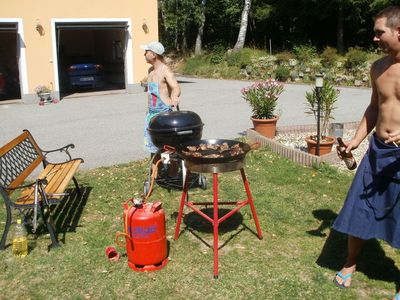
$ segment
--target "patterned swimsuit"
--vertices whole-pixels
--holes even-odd
[[[172,111],[172,106],[168,105],[163,102],[160,96],[159,88],[160,84],[160,78],[159,74],[160,74],[164,67],[165,66],[161,66],[159,70],[154,72],[157,78],[157,82],[151,81],[153,82],[148,82],[147,89],[148,87],[148,110],[147,114],[145,118],[144,135],[144,145],[147,151],[151,153],[156,153],[159,149],[152,143],[150,135],[149,136],[148,126],[152,118],[158,114],[162,112],[167,112]]]

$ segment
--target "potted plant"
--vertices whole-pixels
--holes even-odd
[[[250,86],[241,90],[242,96],[250,105],[252,112],[251,120],[253,121],[254,129],[261,134],[269,138],[274,138],[276,131],[276,125],[278,117],[275,113],[278,98],[284,89],[283,84],[271,78],[264,81],[256,82]]]
[[[331,152],[332,146],[335,142],[335,138],[327,135],[328,130],[330,122],[333,118],[332,113],[336,109],[335,104],[337,102],[340,92],[339,90],[334,88],[329,82],[325,80],[320,91],[320,122],[321,126],[320,135],[320,151],[319,155],[323,155]],[[306,92],[306,104],[307,108],[306,113],[313,115],[318,123],[318,105],[317,88],[315,87],[311,92]],[[317,141],[317,134],[305,138],[307,144],[309,153],[316,155]]]
[[[47,86],[43,85],[37,85],[35,89],[36,94],[39,96],[40,100],[41,101],[45,102],[49,102],[50,97],[51,93],[51,89]]]

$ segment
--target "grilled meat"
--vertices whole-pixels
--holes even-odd
[[[241,148],[239,143],[233,144],[231,147],[226,141],[221,144],[208,144],[202,143],[197,146],[194,145],[190,146],[186,146],[187,151],[182,151],[182,153],[188,156],[194,157],[213,158],[219,158],[224,157],[235,156],[243,154],[244,150]]]

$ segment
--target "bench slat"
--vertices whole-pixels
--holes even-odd
[[[47,165],[45,169],[39,174],[38,179],[47,179],[48,183],[45,188],[46,194],[56,194],[63,193],[77,170],[82,161],[81,159],[76,159],[60,164],[51,164]],[[21,197],[15,202],[18,204],[25,204],[23,205],[33,204],[34,200],[34,186],[26,189],[21,192]],[[63,196],[51,196],[51,198],[60,198]]]
[[[74,175],[79,166],[81,162],[81,160],[72,160],[65,164],[64,164],[63,168],[57,171],[52,179],[46,187],[45,189],[46,193],[63,193]]]

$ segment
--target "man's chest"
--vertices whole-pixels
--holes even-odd
[[[165,84],[165,77],[162,71],[162,69],[155,69],[151,71],[148,76],[148,82],[155,82],[161,84]]]
[[[380,101],[384,101],[390,99],[396,99],[400,100],[400,66],[395,68],[391,67],[384,72],[377,78],[376,83],[377,90],[379,95]]]

